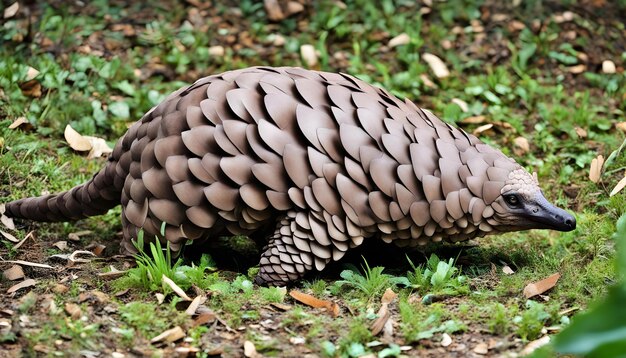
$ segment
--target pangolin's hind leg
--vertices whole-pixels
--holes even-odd
[[[262,254],[259,266],[260,270],[255,283],[269,285],[282,286],[303,276],[313,270],[321,271],[330,261],[340,259],[348,246],[347,242],[340,252],[337,247],[326,235],[326,229],[319,230],[325,223],[317,219],[310,212],[290,211],[278,221],[277,226]]]

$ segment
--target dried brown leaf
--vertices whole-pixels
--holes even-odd
[[[573,74],[579,74],[584,72],[587,68],[585,64],[578,64],[580,65],[571,66],[566,68],[567,71]]]
[[[106,246],[102,244],[96,244],[91,250],[96,256],[100,257],[103,255],[104,251],[106,248]]]
[[[164,282],[180,297],[184,300],[188,301],[192,301],[192,299],[173,281],[169,278],[163,274],[162,278],[163,282]]]
[[[19,4],[17,1],[12,4],[4,9],[4,11],[3,15],[4,19],[7,19],[15,16],[19,10],[20,5]]]
[[[278,0],[264,0],[264,4],[265,10],[270,21],[280,21],[284,19],[286,17],[281,8]]]
[[[195,319],[193,325],[196,326],[204,325],[208,324],[213,323],[216,319],[217,318],[214,312],[203,312],[198,315]]]
[[[150,340],[151,343],[165,342],[170,343],[177,341],[185,337],[185,333],[179,325],[174,328],[167,330],[155,337]]]
[[[613,196],[618,193],[625,187],[626,187],[626,177],[623,177],[613,189],[610,194],[610,196]]]
[[[485,122],[487,116],[481,115],[477,116],[471,116],[461,120],[461,123],[466,124],[480,124]]]
[[[403,45],[409,44],[411,40],[410,36],[407,33],[403,33],[396,36],[389,40],[388,45],[391,49],[392,48]]]
[[[488,352],[488,345],[485,343],[480,343],[474,347],[473,352],[477,354],[484,355],[486,355]]]
[[[24,272],[21,266],[17,265],[13,265],[8,269],[4,270],[3,275],[7,280],[13,281],[22,279],[25,277]]]
[[[458,98],[453,98],[452,101],[452,103],[456,104],[460,107],[463,112],[468,112],[469,110],[469,108],[468,103]]]
[[[253,342],[246,340],[243,345],[244,351],[244,356],[250,358],[254,358],[259,357],[259,355]]]
[[[437,88],[437,85],[425,74],[420,74],[420,76],[419,76],[421,80],[426,87],[434,89],[435,88]]]
[[[92,146],[89,140],[80,134],[75,130],[68,124],[65,129],[64,136],[71,148],[77,151],[87,151],[91,150]]]
[[[614,62],[610,60],[604,60],[602,63],[602,72],[606,74],[614,74],[616,71],[616,66]]]
[[[68,245],[67,241],[65,241],[61,240],[63,241],[58,241],[53,244],[53,246],[57,247],[59,250],[63,251],[67,249]]]
[[[205,302],[206,302],[207,298],[206,296],[196,296],[189,305],[185,312],[187,314],[191,316],[196,314],[196,312],[199,306]]]
[[[27,119],[24,117],[18,117],[15,121],[10,124],[8,128],[10,129],[14,129],[17,128],[26,123],[29,123]]]
[[[550,343],[550,336],[546,335],[547,336],[542,337],[527,344],[520,353],[522,356],[526,356],[530,354],[539,348]]]
[[[529,142],[526,138],[519,136],[521,137],[516,137],[514,140],[514,145],[520,150],[521,154],[525,154],[529,152],[530,150],[530,146]]]
[[[543,293],[549,290],[555,286],[558,280],[561,276],[560,273],[556,273],[542,280],[535,282],[529,284],[524,288],[523,293],[526,298],[530,298]]]
[[[11,230],[15,230],[15,226],[12,219],[4,215],[1,215],[0,218],[0,222],[7,228]]]
[[[450,73],[446,65],[440,58],[435,55],[429,53],[425,53],[421,56],[424,60],[430,67],[433,72],[437,78],[442,78],[449,77]]]
[[[590,180],[595,183],[598,183],[600,179],[603,165],[604,163],[604,158],[602,155],[598,155],[597,157],[592,160],[590,168],[589,177]]]
[[[33,235],[34,231],[31,231],[19,242],[15,245],[14,244],[13,250],[18,250],[29,238],[33,237]]]
[[[11,287],[7,290],[7,293],[11,294],[21,289],[33,286],[37,283],[34,279],[27,279]]]
[[[67,303],[66,303],[64,308],[66,312],[72,319],[76,320],[80,318],[82,314],[82,312],[80,306],[74,303],[69,302]]]
[[[316,51],[313,45],[307,44],[303,44],[300,48],[300,54],[305,64],[310,68],[317,66],[318,62],[318,56]]]
[[[41,97],[42,93],[42,89],[41,85],[37,80],[33,79],[34,80],[27,81],[23,83],[19,86],[25,96],[34,97],[32,98],[37,98]]]
[[[388,288],[381,299],[381,307],[377,314],[378,318],[374,321],[370,327],[371,333],[375,336],[379,334],[383,329],[391,316],[391,312],[389,312],[388,305],[398,296],[395,292],[389,288]]]
[[[616,124],[616,128],[621,131],[624,132],[626,132],[626,122],[620,122]],[[626,96],[624,97],[625,99],[626,97]]]
[[[22,260],[7,260],[3,261],[0,261],[0,263],[13,263],[25,266],[28,266],[42,268],[47,268],[52,269],[53,267],[49,265],[45,264],[36,263]]]
[[[502,272],[507,275],[513,275],[515,273],[514,270],[511,269],[510,266],[507,265],[502,268]]]
[[[324,308],[331,313],[333,317],[337,317],[340,313],[339,306],[335,303],[331,301],[318,299],[311,295],[303,293],[297,290],[293,290],[289,292],[290,296],[296,300],[302,303],[315,308]]]
[[[5,232],[1,230],[0,229],[0,234],[9,241],[16,243],[20,241],[16,238],[16,237],[9,233]]]
[[[585,138],[589,135],[588,134],[586,130],[582,128],[577,126],[576,128],[575,126],[575,131],[579,138]]]
[[[492,128],[493,128],[494,125],[491,123],[487,123],[489,124],[485,124],[478,127],[471,133],[476,136],[477,136],[482,133]]]

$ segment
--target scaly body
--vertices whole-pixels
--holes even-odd
[[[339,260],[348,249],[358,246],[366,239],[377,238],[403,246],[414,246],[443,240],[455,242],[498,232],[538,228],[573,230],[576,219],[545,201],[534,177],[509,158],[462,130],[442,122],[431,113],[351,76],[293,68],[258,67],[233,71],[200,79],[189,87],[178,90],[136,122],[118,142],[106,166],[88,182],[65,193],[15,201],[5,205],[9,216],[45,221],[68,221],[102,213],[121,203],[125,249],[133,251],[132,240],[142,228],[147,236],[158,237],[164,224],[165,237],[177,251],[187,240],[201,240],[226,234],[252,234],[272,228],[260,264],[259,283],[284,284],[312,270],[322,270],[331,260]]]

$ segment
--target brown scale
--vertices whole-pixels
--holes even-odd
[[[131,242],[142,229],[148,238],[158,237],[171,243],[174,250],[178,250],[189,240],[205,240],[223,234],[250,234],[269,224],[276,227],[260,260],[259,283],[280,285],[299,278],[311,270],[322,270],[329,262],[341,259],[346,251],[362,244],[366,238],[378,238],[404,247],[442,241],[457,242],[494,232],[532,228],[520,226],[503,197],[505,188],[522,189],[526,198],[541,192],[532,177],[511,159],[461,130],[443,122],[430,112],[348,75],[289,68],[258,67],[233,71],[204,78],[174,93],[132,125],[116,146],[105,167],[87,183],[62,194],[18,200],[5,205],[9,216],[42,221],[67,221],[100,214],[121,203],[124,239],[123,246],[127,251],[135,251]]]

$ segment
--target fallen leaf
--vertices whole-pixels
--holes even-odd
[[[8,240],[15,243],[19,242],[20,241],[11,234],[6,232],[5,232],[1,230],[0,229],[0,234]]]
[[[477,136],[482,133],[492,128],[493,128],[494,125],[491,123],[487,123],[489,124],[485,124],[478,127],[471,133],[476,136]]]
[[[223,57],[225,54],[225,50],[223,46],[216,45],[218,46],[213,46],[209,47],[208,52],[209,55],[213,57]]]
[[[520,353],[523,356],[529,355],[537,349],[550,343],[550,336],[546,335],[547,336],[542,337],[527,344]]]
[[[185,313],[191,316],[196,314],[196,311],[200,305],[204,303],[207,299],[206,296],[196,296],[192,301],[186,310]]]
[[[478,116],[471,116],[464,119],[460,121],[461,123],[466,124],[480,124],[485,122],[487,116],[481,115]]]
[[[286,17],[282,10],[278,1],[279,0],[264,0],[264,7],[267,14],[268,19],[271,21],[278,21],[282,20]]]
[[[106,154],[112,153],[112,148],[108,145],[104,139],[96,137],[88,136],[84,136],[89,141],[91,145],[91,149],[87,156],[87,159],[91,159],[100,157]]]
[[[530,147],[529,142],[526,138],[519,136],[521,137],[516,137],[514,140],[514,144],[517,149],[518,147],[521,153],[521,154],[525,154],[529,152],[530,151]]]
[[[616,66],[614,62],[610,60],[604,60],[602,63],[602,72],[606,74],[614,74],[616,71]]]
[[[121,271],[115,268],[114,266],[110,265],[110,271],[106,272],[98,273],[98,277],[106,279],[115,279],[123,276],[126,274],[127,270],[123,270]]]
[[[305,44],[300,47],[300,54],[302,58],[305,63],[309,68],[317,66],[318,62],[318,57],[315,49],[313,45],[307,44]]]
[[[151,343],[156,343],[164,341],[164,342],[171,343],[179,340],[185,337],[185,333],[180,326],[177,326],[173,328],[168,330],[167,330],[155,337],[150,340]]]
[[[588,134],[586,130],[580,127],[575,127],[575,131],[579,138],[586,138]]]
[[[77,151],[89,151],[92,147],[90,142],[84,137],[75,130],[68,124],[65,129],[64,136],[71,148]]]
[[[6,260],[4,261],[0,261],[0,263],[12,263],[19,264],[25,266],[29,266],[41,268],[47,268],[52,269],[53,267],[49,265],[45,264],[36,263],[22,260]]]
[[[3,15],[4,19],[7,19],[15,16],[19,10],[19,1],[18,3],[17,1],[12,4],[4,9],[4,13]]]
[[[244,343],[243,348],[244,346],[244,356],[249,358],[258,357],[259,355],[256,350],[254,343],[250,341],[246,340]]]
[[[197,326],[209,324],[215,321],[216,317],[215,313],[211,312],[203,312],[196,317],[193,324],[195,326]]]
[[[106,248],[106,246],[102,244],[96,244],[91,250],[93,254],[99,257],[101,257],[102,256],[104,251]]]
[[[391,316],[391,312],[389,312],[388,305],[398,296],[395,292],[389,288],[388,288],[381,299],[381,307],[377,314],[378,318],[372,323],[370,327],[372,335],[375,336],[379,334],[383,329]]]
[[[301,12],[305,10],[304,6],[300,3],[296,1],[288,1],[286,10],[287,16],[289,16],[300,13]]]
[[[296,300],[302,303],[315,308],[324,308],[331,313],[333,317],[337,317],[339,314],[339,306],[335,303],[330,301],[318,299],[311,295],[307,294],[301,292],[296,290],[289,291],[290,296]]]
[[[42,94],[41,85],[37,80],[33,79],[34,80],[27,81],[23,83],[19,86],[23,94],[30,97],[37,98],[41,97]]]
[[[80,318],[82,314],[82,312],[80,306],[76,304],[69,302],[65,304],[65,310],[68,315],[73,319],[76,320]]]
[[[59,294],[63,294],[69,291],[69,287],[66,286],[62,284],[57,283],[52,289],[53,292]]]
[[[28,81],[35,79],[39,74],[40,72],[36,69],[32,67],[29,66],[27,72],[27,74],[25,80]]]
[[[454,103],[458,105],[464,113],[469,111],[469,108],[468,103],[458,98],[453,98],[452,101],[452,103]]]
[[[592,182],[596,183],[600,180],[602,169],[602,167],[604,163],[604,158],[602,155],[598,155],[596,158],[592,159],[592,161],[590,167],[589,178]]]
[[[503,273],[507,275],[511,275],[515,273],[515,272],[507,265],[502,268]]]
[[[626,177],[623,177],[614,188],[609,195],[611,197],[618,193],[625,187],[626,187]]]
[[[554,287],[560,277],[560,273],[556,273],[542,280],[535,282],[529,284],[524,288],[523,293],[526,298],[530,298],[543,293]]]
[[[449,76],[450,74],[448,69],[444,62],[440,58],[435,55],[429,53],[425,53],[421,56],[424,60],[430,67],[436,77],[440,78],[444,78]]]
[[[437,88],[437,85],[425,74],[420,74],[420,78],[426,87],[431,88]]]
[[[33,286],[37,283],[36,282],[34,279],[27,279],[11,287],[7,290],[7,293],[13,293],[21,289]]]
[[[579,74],[584,72],[587,68],[585,64],[580,64],[578,65],[567,67],[566,68],[567,71],[573,74]]]
[[[474,353],[482,355],[486,355],[488,352],[488,345],[485,343],[479,343],[473,350]]]
[[[7,280],[13,281],[22,279],[25,277],[24,272],[21,266],[17,265],[13,265],[8,269],[4,270],[3,275]]]
[[[13,250],[18,250],[29,238],[33,237],[33,231],[31,231],[19,242],[15,245],[13,246]]]
[[[396,36],[389,40],[388,45],[391,49],[398,46],[405,45],[410,43],[411,39],[409,35],[405,33],[403,33]]]
[[[157,300],[158,305],[163,303],[165,299],[165,295],[161,293],[156,293],[155,296]]]
[[[14,129],[19,127],[24,124],[30,124],[26,118],[24,117],[18,117],[15,121],[10,124],[8,128],[10,129]]]
[[[192,301],[192,299],[173,281],[168,277],[165,275],[162,276],[162,281],[166,283],[178,296],[187,301]]]
[[[449,334],[445,333],[442,334],[442,339],[440,343],[442,347],[447,347],[452,343],[452,339]]]
[[[15,226],[12,219],[4,215],[1,215],[0,218],[0,222],[7,228],[11,230],[15,230]]]
[[[306,339],[303,337],[298,336],[296,337],[291,337],[289,338],[289,342],[294,345],[301,345],[305,343],[306,343]]]
[[[57,247],[59,250],[63,251],[67,249],[68,245],[67,241],[58,241],[54,243],[53,246]]]

